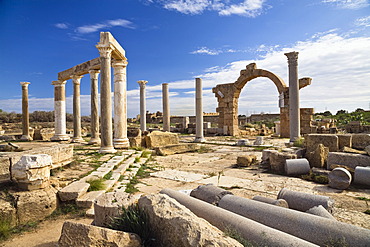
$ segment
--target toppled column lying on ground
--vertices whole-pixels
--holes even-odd
[[[231,228],[235,230],[244,238],[259,245],[270,246],[317,246],[313,244],[298,238],[266,226],[249,219],[202,201],[171,189],[163,189],[160,193],[170,196],[189,209],[196,215],[208,221],[213,225],[224,231]],[[228,197],[232,195],[224,195]],[[255,202],[258,203],[263,204],[265,203]]]
[[[287,175],[301,175],[308,174],[310,171],[310,166],[308,160],[304,158],[300,158],[302,159],[287,159],[285,163],[285,171]]]
[[[267,203],[273,205],[282,207],[289,208],[289,206],[287,202],[283,199],[278,199],[276,200],[274,199],[261,196],[255,196],[251,199],[254,200],[261,202]]]
[[[258,222],[267,226],[319,245],[324,246],[332,242],[341,241],[345,241],[348,246],[367,246],[370,242],[370,230],[356,226],[309,214],[307,213],[281,207],[277,207],[269,204],[256,201],[231,195],[225,195],[219,202],[219,207],[220,207]],[[283,241],[287,247],[289,245]]]
[[[358,184],[366,185],[370,187],[370,166],[366,167],[359,167],[359,166],[355,168],[354,178],[354,182]]]

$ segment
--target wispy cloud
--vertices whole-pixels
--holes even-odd
[[[255,17],[261,14],[265,6],[264,4],[267,0],[240,0],[232,1],[210,0],[151,0],[146,3],[153,3],[155,2],[161,4],[165,9],[172,10],[185,14],[189,14],[193,15],[197,14],[201,14],[205,11],[216,11],[220,15],[225,16],[234,15],[238,15],[250,17]]]
[[[324,0],[321,2],[334,5],[341,8],[348,9],[357,9],[367,7],[370,5],[369,2],[369,0]]]
[[[54,26],[60,29],[68,29],[68,26],[70,26],[66,23],[56,23]]]
[[[76,28],[76,32],[82,34],[96,32],[102,29],[105,29],[118,26],[132,29],[136,29],[135,28],[132,22],[124,19],[117,19],[115,20],[109,20],[99,23],[88,25],[81,26]]]
[[[359,18],[355,21],[355,25],[362,27],[370,27],[370,16],[368,16],[366,17]]]
[[[207,47],[203,46],[205,47],[201,47],[196,50],[195,50],[189,53],[191,54],[195,54],[210,55],[218,55],[224,53],[231,53],[242,52],[246,52],[246,50],[237,50],[229,48],[225,49],[226,48],[215,49],[211,49]]]

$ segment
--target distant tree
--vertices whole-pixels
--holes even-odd
[[[365,110],[361,108],[358,108],[354,111],[357,112],[364,112]]]
[[[332,113],[330,111],[326,111],[321,114],[324,116],[332,116]]]
[[[345,110],[344,110],[338,110],[336,114],[336,115],[345,114],[349,112]]]

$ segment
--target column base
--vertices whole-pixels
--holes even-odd
[[[129,140],[128,138],[125,138],[121,139],[115,139],[113,140],[113,144],[115,148],[120,149],[129,148],[130,146]]]
[[[31,136],[27,135],[22,135],[22,138],[21,136],[20,140],[25,141],[32,141],[33,139]]]
[[[194,141],[194,142],[199,143],[205,142],[207,140],[203,137],[196,137]]]
[[[78,143],[85,142],[85,140],[81,137],[73,137],[71,142],[74,143]]]
[[[101,143],[101,139],[99,138],[91,138],[88,143],[88,144],[92,145],[93,144],[100,144]]]
[[[99,153],[115,153],[118,151],[116,150],[115,150],[113,146],[109,146],[107,147],[101,147],[99,151]]]
[[[68,135],[64,134],[57,134],[59,135],[55,135],[49,140],[54,141],[66,141],[70,140],[70,137]]]

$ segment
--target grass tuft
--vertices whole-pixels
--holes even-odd
[[[96,191],[103,190],[105,189],[105,185],[104,183],[105,179],[101,178],[97,179],[93,179],[85,181],[90,184],[90,186],[88,190],[89,192],[92,191]]]
[[[224,235],[228,237],[230,237],[234,239],[240,243],[245,247],[253,247],[254,245],[250,242],[241,236],[241,234],[236,230],[230,227],[227,227],[225,231],[224,230]]]

